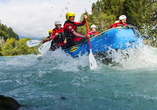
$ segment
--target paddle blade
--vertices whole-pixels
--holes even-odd
[[[90,50],[89,57],[90,69],[94,69],[97,68],[97,64],[93,54],[91,48]]]
[[[29,40],[31,41],[27,41],[26,43],[28,47],[31,47],[36,46],[42,42],[38,40]]]
[[[49,50],[51,45],[51,41],[47,41],[49,42],[46,42],[39,47],[38,50],[40,53],[44,53],[48,51]]]

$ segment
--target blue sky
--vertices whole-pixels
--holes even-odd
[[[90,13],[91,13],[91,7],[93,2],[94,4],[97,0],[51,0],[0,0],[0,10],[2,10],[4,11],[0,11],[0,19],[2,23],[7,25],[8,27],[12,27],[15,33],[16,32],[19,36],[28,37],[40,38],[47,37],[48,35],[48,30],[54,28],[54,23],[56,20],[60,20],[62,23],[62,25],[65,21],[65,14],[70,11],[74,12],[76,14],[76,18],[75,21],[79,21],[80,19],[81,14],[86,10]]]

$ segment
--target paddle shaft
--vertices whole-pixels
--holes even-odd
[[[58,35],[56,35],[50,40],[52,40]]]
[[[97,66],[96,61],[93,55],[90,41],[90,37],[88,37],[89,47],[90,48],[89,57],[90,69],[94,69],[98,67]],[[87,18],[85,18],[86,25],[87,33],[88,34],[89,33],[88,30]]]
[[[86,25],[87,33],[88,34],[89,33],[88,29],[87,18],[85,18]],[[91,49],[90,37],[88,37],[89,47]]]

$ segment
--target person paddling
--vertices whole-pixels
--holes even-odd
[[[68,12],[66,15],[66,20],[64,24],[64,34],[67,39],[67,43],[66,46],[67,48],[75,45],[80,43],[81,42],[85,41],[86,40],[88,39],[86,38],[91,36],[89,34],[83,35],[79,33],[77,33],[77,27],[79,26],[83,26],[85,23],[85,19],[81,22],[77,22],[73,21],[75,20],[75,14],[72,12]],[[87,15],[84,15],[85,18],[87,18]]]
[[[64,32],[64,28],[62,28],[61,23],[60,21],[56,21],[55,24],[56,27],[54,28],[52,33],[50,37],[51,40],[54,36],[55,37],[53,41],[52,40],[51,45],[50,50],[53,51],[62,46],[66,43],[63,33]]]
[[[91,30],[89,31],[90,37],[92,37],[99,34],[96,30],[96,26],[94,24],[92,25],[91,26]]]
[[[61,32],[62,28],[61,23],[60,21],[57,21],[53,24],[55,24],[55,28],[54,28],[52,33],[50,37],[51,38],[56,35],[57,35]]]

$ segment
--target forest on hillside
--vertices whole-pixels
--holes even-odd
[[[5,41],[5,43],[3,47],[0,43],[0,56],[8,56],[23,55],[34,54],[38,54],[39,52],[37,51],[37,47],[34,47],[30,48],[26,45],[26,41],[31,40],[30,38],[23,38],[19,40],[19,36],[15,33],[11,27],[8,28],[7,25],[6,25],[0,23],[0,36],[3,36]]]
[[[19,40],[19,36],[15,33],[11,27],[8,28],[7,25],[5,25],[0,22],[0,36],[3,36],[5,40],[5,41],[9,38],[16,38],[14,39]]]
[[[95,24],[97,26],[97,30],[99,33],[104,31],[119,18],[120,15],[126,15],[127,17],[127,23],[133,25],[137,27],[142,35],[147,36],[151,39],[153,40],[153,46],[157,46],[157,0],[98,0],[97,2],[92,4],[92,14],[90,14],[87,12],[83,13],[81,17],[81,22],[84,18],[83,16],[84,14],[88,15],[88,24],[89,28],[92,24]],[[84,26],[78,28],[78,32],[84,34],[86,33],[86,27]]]

